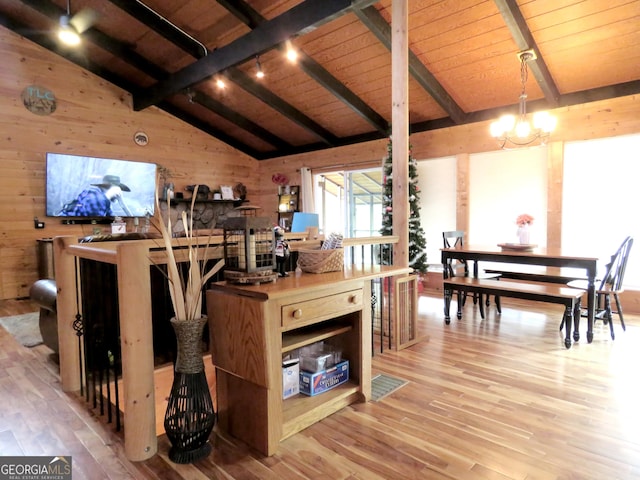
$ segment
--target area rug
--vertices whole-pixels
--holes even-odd
[[[408,383],[408,381],[398,378],[386,375],[387,374],[377,374],[372,380],[372,401],[378,401],[389,395]]]
[[[25,314],[5,317],[0,317],[0,325],[10,334],[15,338],[17,342],[26,347],[32,347],[44,343],[39,328],[39,312],[34,312]]]

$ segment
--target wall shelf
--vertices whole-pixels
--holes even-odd
[[[249,201],[240,199],[236,200],[226,200],[204,199],[196,199],[195,202],[197,204],[203,204],[201,203],[210,204],[232,204],[235,206],[239,206]],[[179,204],[189,204],[192,202],[192,198],[183,198],[181,199],[175,198],[170,200],[170,205],[175,206]],[[165,200],[161,200],[161,202],[166,202],[166,198]]]
[[[294,185],[292,186],[287,186],[287,188],[284,192],[280,192],[278,196],[278,223],[286,232],[290,231],[292,222],[293,214],[299,211],[299,186]]]

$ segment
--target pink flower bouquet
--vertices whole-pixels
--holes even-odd
[[[516,224],[519,226],[529,225],[533,223],[534,217],[528,214],[522,214],[518,216],[516,220]]]

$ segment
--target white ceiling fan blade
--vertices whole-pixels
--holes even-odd
[[[81,34],[92,26],[97,20],[99,16],[98,12],[91,8],[84,8],[72,16],[70,20],[71,25],[75,28],[78,33]]]

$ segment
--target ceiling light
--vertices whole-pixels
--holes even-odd
[[[527,116],[526,103],[527,96],[525,89],[528,73],[527,61],[528,62],[537,58],[533,50],[526,50],[517,54],[521,64],[521,93],[519,99],[519,112],[517,117],[513,115],[505,115],[492,123],[490,127],[491,135],[500,142],[500,148],[504,149],[509,144],[516,146],[522,146],[531,144],[539,140],[541,145],[545,145],[549,138],[550,134],[555,128],[557,119],[545,111],[537,112],[533,115],[532,124]]]
[[[62,15],[60,18],[60,26],[58,32],[58,37],[65,45],[74,46],[79,45],[81,40],[79,35],[75,28],[71,24],[69,15]]]
[[[265,76],[264,71],[263,71],[259,60],[259,56],[256,56],[256,77],[260,79],[265,77],[263,76]]]
[[[224,89],[226,86],[225,82],[220,78],[219,77],[216,81],[216,86],[220,89]]]
[[[290,42],[287,42],[287,47],[286,56],[289,61],[293,63],[297,61],[298,56],[297,52],[293,47]]]

